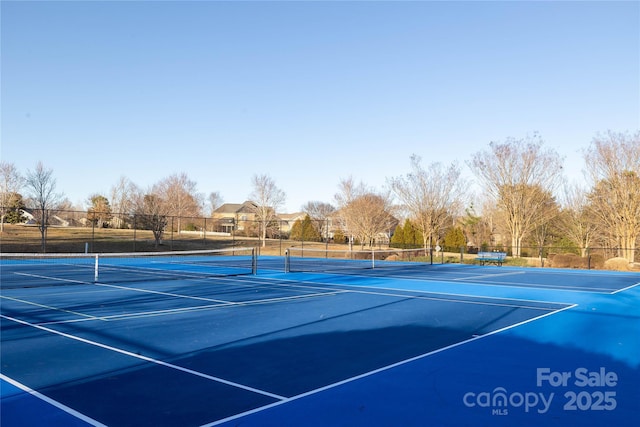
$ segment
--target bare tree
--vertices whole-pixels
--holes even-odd
[[[338,183],[339,191],[334,197],[338,207],[337,216],[339,223],[338,225],[342,230],[349,241],[350,248],[351,248],[355,235],[354,231],[357,226],[350,223],[358,220],[356,215],[353,219],[352,216],[353,213],[346,209],[356,198],[364,194],[368,191],[363,183],[356,184],[351,176],[349,178],[343,179]]]
[[[551,233],[556,227],[560,213],[560,209],[558,204],[553,196],[550,192],[541,191],[537,198],[539,199],[538,208],[540,213],[534,219],[532,226],[532,237],[540,252],[542,255],[542,249],[547,242]]]
[[[483,207],[481,215],[477,213],[473,204],[465,209],[465,214],[459,219],[465,235],[466,244],[474,248],[486,250],[486,247],[493,244],[493,218],[494,216],[491,210],[493,205]]]
[[[512,256],[520,257],[523,239],[542,221],[550,196],[561,182],[562,159],[553,149],[544,150],[542,141],[538,135],[522,140],[510,138],[504,143],[490,143],[490,149],[474,154],[469,166],[480,180],[483,188],[493,199],[502,214],[505,225],[511,237]]]
[[[201,198],[196,191],[197,185],[194,181],[190,180],[185,173],[172,175],[156,184],[155,189],[155,193],[160,195],[166,205],[168,215],[177,217],[178,221],[177,226],[178,233],[182,228],[181,221],[183,217],[195,217],[201,215]]]
[[[441,163],[432,163],[426,169],[422,167],[420,157],[416,155],[411,155],[411,172],[404,176],[389,179],[389,185],[401,203],[403,209],[407,212],[412,223],[421,233],[423,237],[423,246],[426,252],[428,247],[443,234],[444,228],[461,209],[465,194],[464,183],[460,175],[460,170],[456,162],[445,168]]]
[[[218,208],[224,203],[224,200],[220,193],[216,191],[217,192],[211,192],[208,197],[210,208],[211,215],[213,215],[213,212]]]
[[[581,250],[581,256],[586,256],[596,234],[597,230],[597,226],[589,211],[589,202],[586,191],[575,183],[574,185],[566,186],[564,191],[563,206],[556,222],[556,226],[569,240],[577,245]]]
[[[55,193],[56,185],[56,180],[54,179],[52,169],[46,169],[42,162],[38,162],[34,171],[28,171],[26,179],[26,186],[29,192],[30,201],[30,206],[33,210],[34,218],[35,216],[41,234],[42,252],[46,252],[46,234],[50,216],[51,210],[55,209],[62,196],[59,194]]]
[[[311,219],[318,220],[322,220],[327,218],[336,211],[335,207],[329,203],[322,202],[318,201],[308,201],[302,208],[303,212],[307,213]]]
[[[307,213],[316,229],[324,239],[329,239],[329,234],[330,218],[336,210],[334,206],[328,203],[317,201],[310,201],[302,207],[303,212]]]
[[[111,189],[111,206],[114,216],[112,219],[116,228],[123,228],[125,225],[127,217],[134,209],[134,197],[141,191],[134,183],[124,176],[121,176],[116,184]]]
[[[24,183],[24,178],[22,177],[13,163],[0,162],[0,232],[4,231],[4,223],[8,212],[14,209],[17,202],[21,200],[20,191]]]
[[[366,243],[371,247],[380,235],[388,235],[389,231],[398,224],[392,214],[394,208],[389,193],[377,192],[361,183],[356,185],[351,177],[340,181],[339,185],[340,191],[335,197],[338,207],[337,215],[340,220],[343,231],[349,238],[350,246],[354,239],[358,239],[363,247]]]
[[[631,262],[635,262],[635,250],[640,234],[640,131],[632,135],[628,134],[609,132],[605,135],[596,137],[585,155],[587,169],[595,185],[589,195],[591,203],[591,211],[598,220],[601,227],[609,231],[615,241],[615,245],[619,247],[622,256]]]
[[[286,201],[286,196],[284,192],[276,186],[275,181],[269,176],[264,174],[262,175],[254,175],[252,179],[253,191],[249,196],[252,201],[256,203],[256,207],[254,213],[260,225],[260,234],[263,248],[266,245],[267,229],[269,225],[276,217],[277,209]]]
[[[168,205],[163,197],[159,193],[157,186],[146,192],[139,192],[134,196],[133,200],[136,228],[151,230],[153,234],[155,242],[155,247],[158,248],[162,243],[162,238],[166,227],[168,223],[169,209]]]

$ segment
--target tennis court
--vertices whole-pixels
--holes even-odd
[[[256,256],[253,250],[230,252],[114,257],[103,256],[3,258],[1,263],[2,425],[107,426],[299,426],[390,426],[635,425],[640,414],[640,274],[588,271],[379,261],[373,268],[356,260],[300,259]]]

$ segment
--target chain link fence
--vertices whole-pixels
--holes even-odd
[[[266,224],[266,241],[261,240],[263,223],[245,216],[213,217],[161,216],[162,221],[156,221],[148,215],[126,214],[101,215],[93,212],[56,210],[49,213],[49,222],[44,229],[44,242],[40,225],[36,217],[25,212],[12,224],[4,223],[0,243],[1,251],[7,253],[101,253],[209,249],[214,249],[238,246],[254,246],[264,255],[284,255],[287,248],[292,246],[344,250],[367,250],[380,251],[380,256],[390,253],[388,249],[420,249],[424,251],[424,260],[434,263],[474,263],[478,251],[489,252],[506,252],[508,265],[566,268],[607,269],[614,259],[621,264],[633,254],[635,263],[630,266],[640,268],[640,248],[599,247],[585,249],[551,246],[521,248],[521,257],[512,257],[508,245],[477,248],[465,247],[447,247],[436,243],[431,247],[424,248],[419,244],[391,244],[392,230],[381,233],[372,241],[364,242],[346,236],[338,225],[329,220],[312,220],[299,216],[286,219],[273,219]],[[154,225],[161,225],[161,233],[154,234]]]
[[[9,253],[61,252],[74,253],[80,252],[91,253],[134,252],[165,250],[187,250],[220,248],[236,246],[255,246],[270,254],[283,255],[287,245],[299,243],[315,243],[348,244],[341,232],[329,231],[329,220],[304,222],[303,218],[283,219],[276,218],[266,223],[266,242],[262,241],[264,222],[238,215],[231,217],[200,217],[130,214],[105,214],[83,211],[57,210],[48,212],[46,227],[42,227],[37,212],[23,211],[21,215],[13,215],[11,223],[4,222],[1,243],[1,251]]]

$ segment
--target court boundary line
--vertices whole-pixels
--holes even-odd
[[[523,266],[506,265],[499,268],[504,271],[521,271],[534,270],[539,271],[539,274],[546,275],[558,274],[559,275],[589,275],[600,274],[604,275],[612,273],[618,275],[634,275],[638,273],[631,271],[601,270],[597,269],[581,269]],[[383,261],[380,262],[403,263],[409,267],[421,265],[431,269],[436,269],[440,272],[448,272],[448,269],[455,270],[470,269],[483,269],[486,271],[493,270],[497,267],[491,266],[483,266],[476,264],[444,263],[415,262],[403,261]],[[290,273],[298,273],[340,275],[340,270],[329,270],[325,271],[318,270],[300,271],[293,271]],[[267,267],[263,267],[262,271],[267,270],[271,272],[283,272],[283,268]],[[356,271],[375,271],[376,268],[355,268],[345,270]],[[394,275],[360,275],[368,277],[399,277]],[[301,257],[310,260],[315,259],[321,262],[326,262],[327,258]],[[363,261],[359,260],[339,259],[329,258],[329,260],[334,260],[350,262]],[[377,270],[384,270],[386,267],[381,267]],[[352,276],[356,274],[344,274],[347,276]],[[425,278],[424,280],[428,281],[432,279]],[[505,274],[500,272],[498,275]],[[460,273],[458,271],[452,274]]]
[[[286,399],[286,397],[252,387],[200,372],[187,368],[143,355],[138,354],[122,349],[63,332],[43,326],[31,323],[2,314],[0,314],[0,317],[17,323],[77,341],[145,361],[150,363],[169,368],[199,377],[217,382],[234,387],[266,396],[278,400]]]
[[[0,299],[5,299],[17,302],[28,305],[32,305],[37,307],[44,308],[49,310],[62,312],[79,316],[85,318],[81,320],[98,320],[105,321],[106,319],[102,317],[96,316],[91,315],[76,311],[55,307],[30,301],[4,295],[0,295]]]
[[[144,312],[138,312],[105,316],[102,317],[101,320],[110,321],[116,321],[158,316],[186,313],[238,306],[248,306],[284,302],[293,301],[301,299],[322,297],[335,295],[349,292],[348,291],[335,291],[323,293],[318,293],[276,298],[255,300],[242,302],[230,302],[198,306],[177,308],[162,310],[155,310]],[[90,321],[96,319],[75,319],[66,321],[55,321],[38,323],[38,325],[48,325],[74,323]]]
[[[349,274],[344,276],[349,277],[353,276],[362,277],[390,277],[396,279],[417,281],[420,282],[444,282],[457,283],[472,286],[488,286],[509,288],[522,289],[529,289],[552,290],[567,292],[578,292],[596,294],[610,295],[613,289],[601,288],[589,288],[572,286],[568,287],[553,285],[536,284],[534,285],[521,282],[498,282],[488,281],[480,282],[467,281],[469,278],[443,279],[419,278],[403,276],[374,276]],[[495,275],[489,277],[501,276],[506,275],[506,273]],[[314,274],[325,274],[323,273],[311,273]],[[525,274],[523,272],[514,274]],[[336,276],[337,274],[328,273]]]
[[[514,282],[504,284],[497,282],[467,282],[464,280],[471,280],[467,277],[451,278],[440,278],[420,277],[390,274],[347,274],[337,271],[298,271],[286,274],[300,274],[321,275],[351,277],[378,278],[386,278],[408,280],[423,282],[446,282],[461,283],[476,286],[480,285],[491,286],[498,286],[516,288],[554,290],[569,292],[579,292],[609,295],[617,290],[609,288],[592,288],[575,286],[569,287],[564,287],[555,285],[533,284]],[[558,275],[570,274],[587,276],[593,274],[594,270],[580,271],[556,271],[541,271],[537,274],[545,275],[549,275],[553,274]],[[489,277],[497,277],[507,275],[525,274],[528,267],[514,270],[519,267],[510,267],[510,271],[500,273],[481,275]],[[361,269],[367,271],[375,271],[375,269],[368,270]]]
[[[640,285],[640,282],[629,286],[615,291],[611,293],[613,295],[618,293],[621,292],[632,289],[633,288]]]
[[[13,274],[37,278],[45,279],[53,281],[65,282],[69,283],[80,284],[90,284],[90,282],[79,280],[59,278],[30,273],[17,272],[13,272]],[[12,289],[19,289],[21,287],[16,287]],[[10,287],[6,289],[11,289]],[[53,286],[55,285],[50,285]]]
[[[5,381],[23,391],[51,405],[56,408],[92,425],[96,427],[109,427],[88,416],[51,398],[9,377],[4,374],[0,373],[0,379]]]
[[[256,413],[260,412],[313,395],[383,372],[422,359],[426,358],[445,351],[471,343],[514,328],[576,307],[579,304],[571,304],[569,306],[504,327],[491,332],[456,343],[407,359],[361,374],[297,395],[257,408],[219,420],[199,426],[200,427],[212,427]]]
[[[474,304],[479,304],[503,306],[515,306],[515,307],[535,309],[539,307],[523,306],[477,301],[468,301],[445,298],[440,298],[436,296],[430,297],[424,297],[413,295],[405,295],[391,294],[384,292],[375,292],[378,290],[404,292],[411,292],[423,294],[444,295],[442,296],[453,297],[493,300],[498,300],[519,302],[557,305],[561,308],[574,304],[573,302],[568,302],[548,301],[528,299],[490,296],[484,296],[443,292],[386,287],[375,287],[368,285],[364,286],[339,284],[327,282],[318,282],[302,280],[282,279],[278,279],[266,278],[269,280],[291,282],[291,284],[277,283],[272,283],[272,285],[287,287],[296,287],[295,283],[307,283],[317,285],[318,289],[328,290],[332,289],[326,287],[345,287],[350,289],[340,289],[347,292],[397,297],[427,299],[438,301],[447,301]],[[308,290],[309,286],[300,285],[300,287]],[[549,308],[545,310],[555,310],[555,308]],[[362,290],[363,289],[370,289],[370,291]]]
[[[150,317],[162,315],[169,315],[177,313],[185,313],[218,308],[223,307],[246,306],[293,301],[300,299],[312,298],[328,296],[334,296],[338,294],[349,292],[348,290],[324,289],[328,292],[319,292],[296,295],[245,301],[233,301],[158,291],[134,287],[130,287],[96,282],[97,283],[79,282],[91,286],[95,286],[115,289],[120,290],[155,294],[180,299],[191,299],[195,300],[216,303],[202,306],[186,307],[182,307],[164,310],[155,310],[103,316],[96,316],[66,309],[55,307],[13,297],[0,295],[0,298],[4,298],[25,304],[60,312],[67,313],[83,317],[82,319],[77,319],[43,322],[37,325],[47,325],[73,323],[96,320],[109,321],[126,320],[132,318]],[[226,281],[232,281],[236,283],[241,283],[247,288],[255,288],[255,286],[247,284],[243,281],[226,279]]]
[[[352,276],[363,277],[390,277],[395,279],[419,281],[420,282],[446,282],[457,283],[472,286],[489,286],[520,289],[529,289],[552,290],[567,292],[577,292],[608,295],[612,293],[612,289],[600,288],[589,288],[572,286],[568,287],[553,285],[536,284],[534,285],[521,282],[499,282],[487,281],[479,282],[467,281],[469,278],[443,279],[417,278],[404,276],[392,276],[360,275],[351,274],[342,276],[348,277]],[[505,275],[505,273],[497,275],[491,275],[492,277]],[[311,273],[314,274],[326,274],[324,273]],[[525,274],[523,272],[518,274]]]
[[[451,279],[451,281],[455,281],[472,280],[481,279],[487,277],[491,278],[494,277],[498,277],[514,275],[518,275],[525,274],[525,272],[523,271],[508,271],[503,273],[491,274],[471,275],[468,277]]]
[[[609,295],[615,290],[610,288],[589,288],[577,286],[564,286],[541,284],[537,284],[533,285],[529,284],[518,284],[521,282],[495,282],[491,281],[481,282],[466,282],[458,281],[457,283],[473,286],[495,286],[511,288],[548,290],[552,290],[564,292],[577,292],[593,294]]]

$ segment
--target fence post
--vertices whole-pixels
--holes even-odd
[[[206,226],[206,222],[207,218],[205,217],[204,216],[203,231],[203,247],[206,247],[206,230],[207,230]]]
[[[137,224],[137,216],[138,215],[134,214],[133,219],[133,226],[134,230],[133,237],[133,252],[137,251],[136,250],[136,242]]]
[[[282,256],[282,244],[283,236],[282,238],[283,230],[283,220],[280,220],[279,225],[279,255]]]
[[[171,220],[171,224],[170,241],[170,250],[173,250],[173,244],[174,234],[173,230],[174,224],[174,218],[172,215]]]
[[[329,218],[326,218],[325,231],[325,250],[328,251],[329,239]]]

